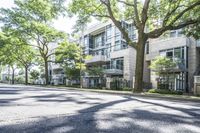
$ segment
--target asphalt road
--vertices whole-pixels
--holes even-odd
[[[125,96],[87,92],[72,90],[65,90],[52,88],[28,87],[16,86],[0,85],[0,133],[47,133],[102,133],[179,133],[200,133],[200,103],[195,102],[177,101],[167,100],[148,98]]]

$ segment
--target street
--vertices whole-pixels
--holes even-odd
[[[47,132],[54,133],[98,133],[179,133],[200,133],[200,103],[196,102],[182,101],[166,100],[150,98],[134,97],[129,96],[105,94],[81,91],[69,89],[68,90],[52,88],[32,87],[4,85],[0,85],[0,133],[43,133]]]

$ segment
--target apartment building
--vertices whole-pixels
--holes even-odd
[[[126,82],[128,86],[132,87],[133,75],[134,77],[135,61],[136,54],[135,49],[131,48],[133,47],[128,46],[119,30],[115,26],[112,22],[108,22],[99,24],[96,25],[91,27],[85,31],[83,36],[82,37],[81,41],[84,48],[84,54],[93,56],[90,59],[85,61],[88,70],[89,69],[95,67],[99,67],[103,68],[104,77],[103,79],[96,75],[89,75],[86,73],[83,78],[83,86],[86,87],[98,87],[98,84],[102,84],[103,82],[105,83],[104,87],[111,88],[112,88],[112,84],[111,83],[115,79],[122,80]],[[133,25],[122,21],[121,23],[123,27],[127,28],[127,29],[132,40],[136,40],[136,34]]]
[[[174,31],[169,32],[157,39],[150,39],[149,42],[146,46],[145,61],[144,76],[144,80],[151,83],[153,88],[157,88],[158,86],[158,82],[162,83],[160,84],[165,84],[166,80],[169,81],[168,87],[169,89],[173,89],[178,91],[189,92],[193,92],[194,78],[195,75],[199,75],[200,73],[200,41],[194,40],[196,39],[186,37],[182,34],[182,30],[178,30]],[[156,56],[165,56],[172,59],[174,61],[178,62],[176,68],[169,72],[167,76],[164,76],[159,79],[156,75],[154,71],[149,69],[149,66]]]
[[[173,89],[179,91],[188,92],[192,92],[193,88],[194,76],[200,74],[200,41],[197,41],[192,38],[188,38],[182,34],[182,30],[178,30],[174,31],[171,31],[157,39],[150,39],[146,45],[146,49],[144,67],[144,87],[149,88],[158,88],[158,82],[165,83],[168,77],[170,82],[168,86],[169,89]],[[100,67],[104,69],[104,81],[98,76],[85,74],[83,78],[83,87],[94,87],[98,84],[102,84],[102,82],[106,82],[105,85],[108,88],[112,88],[111,82],[116,78],[125,80],[129,83],[129,87],[133,87],[135,74],[136,51],[131,47],[127,45],[122,35],[112,22],[107,22],[105,23],[98,24],[91,27],[85,31],[83,36],[81,39],[82,45],[84,48],[84,54],[93,56],[92,58],[85,61],[86,65],[88,69],[94,67]],[[151,63],[157,56],[165,56],[172,59],[174,61],[179,62],[176,68],[170,73],[167,74],[171,76],[159,78],[149,67]],[[127,29],[132,40],[136,40],[137,36],[137,33],[133,25],[122,21],[121,24]]]

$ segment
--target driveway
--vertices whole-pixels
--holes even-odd
[[[104,94],[89,92],[74,90],[68,90],[52,88],[32,87],[20,86],[0,85],[0,133],[46,133],[62,133],[60,132],[69,133],[179,133],[200,133],[200,103],[196,102],[176,101],[151,98],[135,97],[119,95]]]

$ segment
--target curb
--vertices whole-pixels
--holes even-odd
[[[52,88],[56,89],[69,90],[80,91],[89,92],[105,94],[119,95],[126,96],[142,97],[149,98],[159,99],[170,100],[174,100],[190,102],[196,102],[200,103],[200,97],[194,97],[192,98],[191,96],[177,95],[167,95],[157,94],[137,93],[133,93],[129,91],[121,91],[105,90],[89,89],[85,89],[69,87],[65,87],[51,86],[45,86],[33,85],[29,85],[26,87],[45,88]],[[21,86],[19,87],[23,87],[26,85],[18,85],[18,87]],[[6,85],[8,84],[3,84]]]
[[[157,99],[172,100],[178,100],[193,102],[199,102],[200,104],[200,98],[196,97],[192,98],[190,96],[180,97],[183,95],[178,96],[180,95],[175,95],[178,97],[172,96],[174,95],[169,95],[155,94],[135,93],[124,91],[112,91],[102,90],[86,89],[75,88],[69,87],[52,87],[54,88],[63,89],[74,90],[79,91],[90,92],[99,93],[106,94],[119,95],[130,96],[141,97],[152,98]]]

